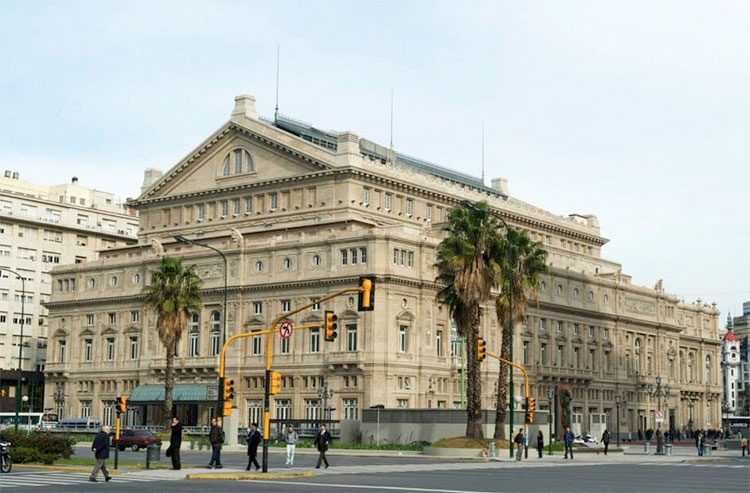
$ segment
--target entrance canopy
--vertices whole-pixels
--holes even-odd
[[[216,388],[215,384],[209,397],[209,384],[189,384],[185,385],[175,385],[173,388],[173,402],[179,404],[198,404],[211,403],[216,400]],[[165,399],[165,389],[163,385],[140,385],[133,390],[128,400],[128,404],[138,405],[163,404]]]

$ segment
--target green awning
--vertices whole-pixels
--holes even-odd
[[[173,388],[173,403],[199,403],[214,402],[209,400],[209,384],[188,384],[186,385],[175,385]],[[165,397],[165,389],[163,385],[140,385],[134,389],[128,399],[128,404],[138,405],[149,404],[163,404]]]

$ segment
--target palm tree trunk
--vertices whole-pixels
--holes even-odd
[[[494,439],[505,439],[505,422],[507,415],[507,409],[506,404],[508,401],[508,374],[510,367],[507,363],[501,362],[498,383],[498,398],[496,412],[496,425],[494,435]],[[510,352],[510,341],[511,335],[509,326],[503,323],[501,350],[500,356],[505,359],[509,360]]]
[[[467,359],[467,421],[466,436],[470,438],[479,439],[483,439],[481,407],[481,378],[479,361],[477,359],[476,348],[480,318],[478,305],[471,308],[469,316],[467,317],[469,325],[465,331]]]
[[[165,397],[164,410],[167,427],[169,427],[171,423],[172,412],[173,408],[173,396],[174,374],[174,349],[175,341],[171,339],[170,343],[166,345],[167,353],[166,358],[165,381]]]

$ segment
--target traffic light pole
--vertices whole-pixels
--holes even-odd
[[[524,376],[525,394],[525,406],[524,404],[525,411],[528,415],[529,391],[529,381],[528,374],[525,368],[518,364],[514,363],[488,351],[484,351],[486,355],[496,359],[520,370]],[[513,422],[514,404],[513,400],[515,396],[511,395],[511,425]],[[528,431],[528,423],[524,423],[524,434],[527,435]],[[512,439],[514,430],[511,427],[510,432],[510,442],[512,445]],[[525,454],[529,454],[527,450]],[[512,377],[512,370],[511,375]]]
[[[119,439],[121,422],[120,419],[120,414],[118,411],[116,417],[116,422],[115,439],[114,441],[115,445],[115,449],[114,468],[116,470],[118,469],[119,451],[119,443],[118,445]]]

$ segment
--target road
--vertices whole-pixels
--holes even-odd
[[[750,490],[750,460],[729,459],[718,462],[706,461],[698,463],[669,463],[650,462],[621,464],[611,463],[595,464],[564,462],[540,464],[531,460],[520,465],[512,463],[484,463],[468,462],[455,464],[428,462],[373,466],[373,458],[346,457],[348,462],[361,465],[335,465],[313,477],[277,480],[227,481],[171,480],[166,477],[143,478],[142,473],[122,475],[105,484],[87,483],[85,474],[58,473],[17,470],[1,477],[3,493],[24,492],[47,492],[53,484],[56,493],[106,491],[129,493],[172,492],[176,493],[199,492],[302,492],[306,493],[349,492],[405,492],[475,493],[498,492],[655,492],[734,492]],[[385,472],[377,472],[380,467]]]

